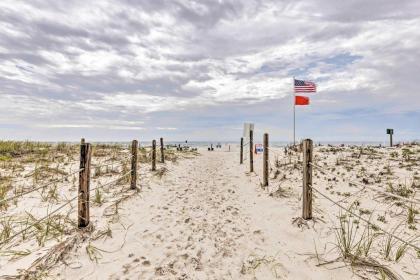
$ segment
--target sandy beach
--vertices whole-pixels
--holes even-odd
[[[100,1],[0,0],[0,280],[98,279],[125,280],[264,280],[279,279],[302,280],[420,280],[420,97],[418,84],[420,52],[420,0],[346,0],[104,0]]]
[[[313,252],[313,238],[312,234],[291,225],[292,218],[300,215],[300,209],[297,202],[273,199],[260,189],[258,178],[255,174],[246,174],[246,167],[238,165],[237,153],[224,151],[208,152],[203,150],[200,156],[193,159],[183,161],[177,165],[161,180],[154,180],[145,188],[141,199],[133,199],[125,203],[121,212],[119,223],[111,225],[112,237],[91,243],[100,250],[97,262],[92,262],[82,247],[65,261],[69,266],[64,265],[53,272],[58,276],[68,278],[77,273],[81,279],[252,279],[274,279],[278,278],[299,279],[336,279],[351,278],[351,272],[346,269],[337,269],[333,276],[325,269],[316,267],[310,256]]]
[[[362,236],[366,239],[366,227],[363,221],[349,215],[329,200],[314,192],[313,220],[302,220],[302,185],[301,154],[295,152],[286,155],[283,148],[270,148],[270,183],[268,188],[261,188],[262,154],[255,155],[255,172],[250,173],[247,158],[240,166],[238,145],[233,145],[210,151],[201,147],[197,153],[185,155],[174,162],[159,164],[157,172],[151,172],[148,163],[140,164],[139,191],[133,192],[124,188],[124,184],[116,184],[105,196],[103,205],[94,207],[91,228],[84,231],[73,230],[42,245],[37,245],[33,242],[17,242],[13,251],[29,249],[34,252],[24,256],[1,256],[2,275],[24,275],[35,278],[74,279],[380,279],[387,274],[371,265],[353,265],[340,254],[337,236],[341,220],[354,225],[356,233],[350,236],[356,241]],[[369,188],[360,188],[347,182],[355,180],[391,193],[384,185],[393,184],[394,190],[401,186],[407,187],[407,199],[418,199],[419,178],[417,161],[407,161],[402,158],[402,148],[363,148],[355,146],[331,147],[316,147],[314,152],[315,162],[327,171],[337,173],[336,177],[314,170],[314,186],[324,194],[381,227],[419,247],[419,222],[417,209],[413,221],[407,222],[408,203],[388,197]],[[380,267],[389,269],[397,279],[419,279],[419,256],[415,249],[405,246],[401,257],[396,260],[397,251],[401,250],[401,242],[392,238],[389,255],[384,254],[387,235],[370,227],[372,241],[369,249],[362,253],[363,259],[372,260]],[[413,151],[412,159],[418,156],[418,146],[404,147]]]

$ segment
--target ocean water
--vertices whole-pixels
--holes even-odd
[[[238,145],[241,143],[238,141],[188,141],[165,141],[164,144],[167,145],[177,146],[179,145],[183,146],[196,147],[210,147],[212,144],[215,148],[217,144],[221,144],[222,146],[231,145]],[[330,145],[337,146],[342,145],[369,146],[388,146],[390,143],[383,141],[321,141],[314,141],[314,145]],[[111,145],[113,144],[120,145],[128,147],[131,145],[131,142],[125,141],[115,142],[107,141],[101,142],[97,142],[93,141],[92,144],[107,144]],[[291,142],[283,141],[270,141],[269,145],[273,147],[284,147],[292,144]],[[149,141],[144,141],[139,143],[139,147],[150,147],[152,143]],[[254,144],[262,144],[262,141],[254,140]],[[68,143],[75,144],[80,142],[66,142]],[[156,142],[157,146],[160,145],[159,141]],[[402,143],[400,142],[395,142],[394,144]],[[419,143],[420,141],[413,141]]]

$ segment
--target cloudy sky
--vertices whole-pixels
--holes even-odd
[[[394,128],[397,140],[420,139],[420,98],[418,87],[420,76],[420,0],[392,0],[304,0],[267,1],[259,0],[201,0],[121,0],[117,1],[1,0],[0,8],[0,139],[65,140],[77,140],[82,136],[89,140],[148,140],[162,136],[170,140],[237,140],[241,135],[244,122],[255,122],[257,137],[268,131],[272,140],[291,140],[293,125],[292,77],[316,81],[319,92],[311,95],[311,106],[297,108],[297,138],[310,137],[316,141],[337,140],[386,141],[385,128]]]

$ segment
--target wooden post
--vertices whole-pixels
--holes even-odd
[[[91,152],[91,146],[88,142],[84,144],[81,144],[80,155],[80,165],[79,178],[78,201],[78,227],[81,228],[86,227],[89,223],[90,219],[89,210],[89,200],[90,194],[89,196],[90,186],[90,174]]]
[[[132,142],[131,149],[131,189],[136,189],[137,173],[137,158],[138,146],[138,142],[137,140],[133,140]]]
[[[250,155],[250,172],[254,172],[253,161],[253,132],[254,131],[250,130],[250,140],[249,144],[250,150],[249,149]]]
[[[269,141],[269,137],[267,133],[264,134],[263,145],[263,185],[264,187],[269,185],[268,179],[269,175],[269,160],[268,155],[269,157],[268,149]]]
[[[156,140],[153,140],[152,143],[152,171],[155,171],[156,169]]]
[[[393,147],[393,135],[394,134],[390,133],[390,147]]]
[[[243,137],[241,137],[240,146],[240,164],[243,164]]]
[[[164,147],[163,138],[160,138],[160,143],[161,159],[161,163],[164,163],[165,162],[164,155]]]
[[[305,139],[302,146],[303,152],[303,191],[302,200],[303,204],[302,213],[302,218],[306,220],[312,219],[312,163],[313,147],[313,143],[311,139]]]
[[[85,138],[81,138],[81,143],[82,145],[85,144]]]

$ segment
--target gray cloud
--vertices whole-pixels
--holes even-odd
[[[420,97],[416,94],[420,38],[420,4],[416,1],[320,1],[272,1],[252,0],[240,1],[140,0],[100,1],[96,2],[37,0],[33,1],[1,1],[0,6],[0,123],[2,138],[37,138],[45,140],[76,139],[82,134],[94,138],[129,139],[141,131],[143,138],[152,138],[158,133],[175,139],[187,134],[200,139],[221,137],[220,128],[225,139],[235,139],[244,121],[255,121],[258,126],[279,134],[278,139],[289,139],[291,100],[291,75],[318,81],[320,92],[312,97],[313,106],[299,109],[302,120],[310,120],[319,126],[328,123],[332,131],[339,131],[343,138],[355,138],[332,121],[341,120],[348,128],[358,126],[367,139],[375,138],[371,132],[396,118],[408,123],[403,136],[407,138],[419,137],[418,107]],[[302,124],[311,137],[329,138],[306,124]],[[370,121],[362,122],[363,116]]]

